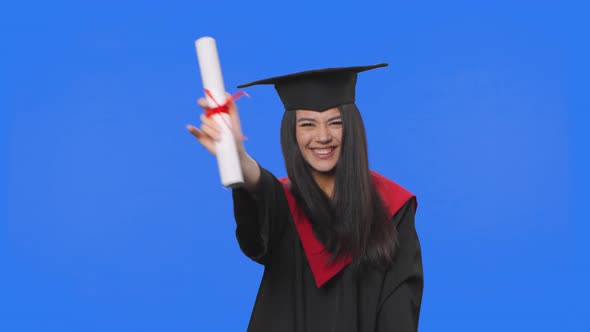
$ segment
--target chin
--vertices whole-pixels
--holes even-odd
[[[319,167],[315,167],[312,165],[310,165],[313,171],[314,171],[322,175],[332,175],[334,174],[336,169],[336,165],[332,166]]]
[[[318,173],[328,175],[332,174],[335,172],[337,164],[338,164],[337,159],[338,158],[335,158],[331,160],[318,160],[312,157],[308,159],[306,159],[307,164],[311,167],[311,169]]]

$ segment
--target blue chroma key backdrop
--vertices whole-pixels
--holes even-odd
[[[585,131],[588,120],[587,77],[588,45],[583,4],[536,1],[433,1],[421,2],[381,1],[171,1],[55,1],[11,2],[0,11],[0,331],[245,331],[262,274],[262,267],[243,256],[235,240],[231,192],[221,187],[215,159],[186,131],[185,124],[200,124],[196,99],[203,95],[193,40],[208,35],[217,39],[227,90],[234,93],[236,85],[261,78],[315,68],[387,63],[391,66],[359,75],[357,101],[367,127],[371,167],[414,192],[419,200],[417,227],[422,244],[425,279],[420,331],[590,331],[590,245],[588,239],[589,134]],[[251,97],[238,100],[248,153],[277,176],[285,175],[279,140],[282,105],[272,86],[248,88]]]

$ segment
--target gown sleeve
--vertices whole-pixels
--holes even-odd
[[[377,332],[396,331],[402,332],[417,331],[423,288],[423,275],[421,253],[421,248],[415,227],[414,218],[416,206],[416,201],[413,197],[394,215],[394,220],[398,226],[398,235],[399,245],[394,263],[386,275],[382,291],[380,305],[377,317]]]
[[[234,209],[234,214],[236,222],[236,235],[240,248],[245,255],[258,263],[266,265],[272,258],[274,250],[282,235],[288,220],[290,212],[282,184],[267,170],[259,166],[261,174],[259,185],[253,193],[241,188],[232,190]]]

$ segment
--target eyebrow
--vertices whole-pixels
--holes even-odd
[[[307,121],[316,122],[316,120],[311,118],[306,118],[304,117],[297,120],[297,123],[303,121]],[[329,122],[337,119],[341,119],[342,117],[341,115],[337,115],[337,116],[332,117],[327,120],[326,122]]]

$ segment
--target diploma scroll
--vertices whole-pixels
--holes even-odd
[[[204,89],[210,91],[206,96],[209,108],[215,108],[224,105],[228,99],[225,89],[215,39],[208,37],[203,37],[195,40],[195,45]],[[231,127],[231,119],[227,113],[215,113],[212,116],[220,128],[220,132],[221,139],[216,142],[216,153],[218,164],[219,172],[223,186],[235,188],[240,186],[244,181],[234,136]]]

